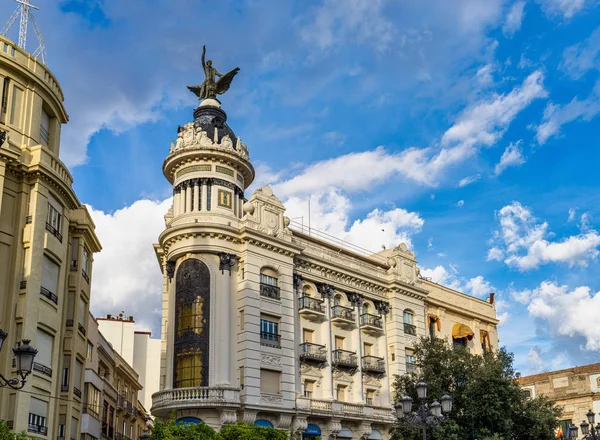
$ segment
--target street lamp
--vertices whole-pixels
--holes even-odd
[[[406,395],[402,397],[396,407],[396,414],[398,418],[406,418],[407,422],[415,425],[419,424],[423,425],[423,439],[427,440],[427,426],[434,427],[445,421],[452,409],[452,398],[447,394],[440,398],[441,402],[435,401],[428,406],[425,402],[427,395],[427,386],[425,382],[421,381],[416,386],[417,395],[423,403],[415,412],[411,412],[412,408],[413,399]]]
[[[586,415],[587,421],[583,420],[580,425],[582,434],[584,440],[600,440],[600,422],[594,427],[595,420],[595,416],[594,412],[590,409]]]
[[[31,373],[33,365],[33,361],[38,351],[36,349],[29,345],[30,340],[25,339],[21,342],[17,343],[17,347],[12,349],[15,357],[17,374],[20,376],[20,381],[18,378],[6,379],[0,372],[0,388],[7,386],[16,390],[23,388],[25,384],[25,378]],[[4,342],[9,335],[0,328],[0,350],[1,350]]]

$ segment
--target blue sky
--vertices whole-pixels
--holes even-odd
[[[160,169],[178,125],[190,121],[196,101],[184,86],[202,82],[200,58],[203,43],[220,72],[238,66],[242,69],[222,101],[232,127],[248,146],[258,176],[253,188],[269,183],[288,208],[289,217],[306,217],[310,197],[313,226],[372,250],[406,241],[411,245],[425,275],[479,297],[497,291],[501,343],[515,353],[518,370],[525,374],[597,361],[600,348],[600,331],[593,324],[600,313],[599,250],[600,200],[598,114],[600,110],[600,11],[595,0],[540,0],[534,1],[424,0],[416,2],[386,0],[256,1],[131,0],[73,1],[43,3],[35,16],[45,37],[50,66],[62,84],[71,121],[63,130],[61,158],[71,167],[80,200],[91,206],[104,251],[96,256],[92,309],[97,315],[122,311],[134,315],[141,326],[159,332],[160,276],[151,245],[163,227],[171,190]],[[6,17],[16,5],[3,0],[0,13]],[[30,51],[35,49],[34,35],[30,33]]]

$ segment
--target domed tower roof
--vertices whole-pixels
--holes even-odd
[[[235,140],[237,138],[232,129],[228,126],[226,113],[218,106],[218,102],[216,100],[208,99],[201,103],[194,111],[194,125],[210,135],[216,143],[221,143],[224,136],[229,136],[230,140]],[[235,143],[233,148],[236,148]]]

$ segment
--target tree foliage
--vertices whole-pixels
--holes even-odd
[[[0,419],[0,440],[26,440],[28,439],[27,435],[23,432],[16,434],[12,432],[8,425],[6,421]]]
[[[174,420],[166,421],[162,421],[157,419],[151,434],[149,440],[288,440],[288,436],[286,432],[271,428],[248,424],[239,423],[224,426],[219,433],[205,423],[195,424],[176,423]]]
[[[554,431],[557,426],[561,410],[544,397],[528,398],[523,395],[519,386],[516,382],[516,373],[513,367],[513,355],[504,349],[479,355],[473,355],[464,349],[452,349],[445,341],[436,338],[432,341],[423,339],[415,349],[416,361],[420,368],[419,377],[416,373],[396,377],[394,385],[397,399],[406,394],[413,398],[413,406],[418,407],[422,402],[417,398],[416,384],[421,378],[427,383],[428,389],[427,403],[440,399],[443,394],[450,393],[453,399],[453,407],[449,421],[428,432],[433,439],[456,440],[492,439],[505,440],[545,440],[554,438]],[[401,419],[392,430],[393,440],[420,440],[422,436],[422,428],[416,427]]]

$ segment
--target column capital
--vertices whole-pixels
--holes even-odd
[[[219,255],[220,262],[219,265],[219,270],[221,270],[222,274],[223,274],[225,270],[229,271],[230,276],[231,274],[231,269],[232,269],[236,262],[236,258],[237,258],[235,254],[226,253],[222,251]]]
[[[357,307],[361,305],[362,305],[363,301],[362,295],[356,292],[351,292],[347,294],[348,299],[352,305],[353,307]]]

